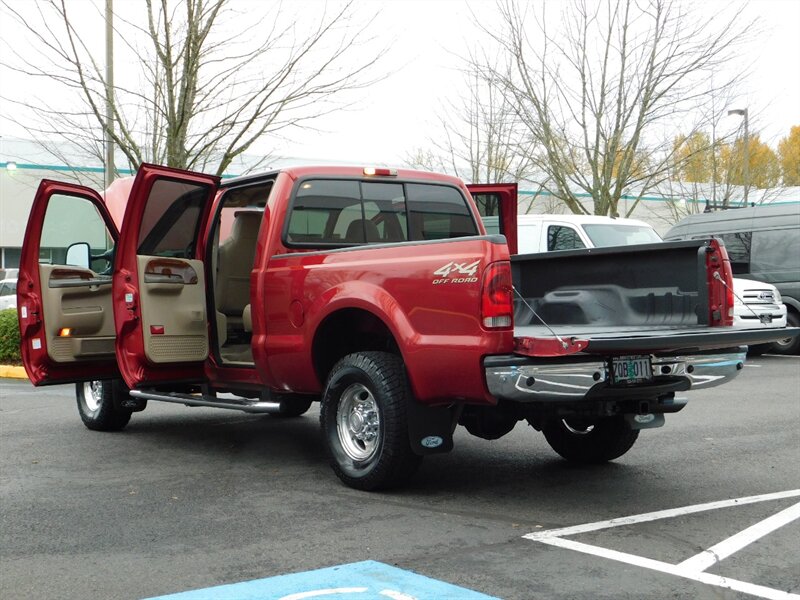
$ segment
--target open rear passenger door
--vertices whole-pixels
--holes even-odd
[[[119,377],[114,350],[114,325],[112,305],[112,277],[113,255],[118,233],[101,197],[91,188],[43,179],[38,189],[31,209],[21,254],[19,278],[17,289],[22,358],[29,378],[36,385],[44,385]]]
[[[517,183],[511,184],[472,184],[467,186],[475,202],[488,233],[499,233],[505,236],[510,254],[518,254],[517,215],[517,208],[518,188]]]
[[[120,370],[127,385],[132,389],[147,384],[190,384],[204,381],[204,364],[209,352],[206,283],[204,264],[198,250],[209,216],[219,181],[219,177],[144,164],[138,170],[127,206],[120,235],[113,285],[114,313],[117,337],[116,350]]]

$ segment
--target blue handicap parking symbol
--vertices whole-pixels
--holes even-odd
[[[497,598],[423,576],[375,561],[364,561],[344,565],[191,591],[162,596],[150,600],[370,600],[498,600]]]

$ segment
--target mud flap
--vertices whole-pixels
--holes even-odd
[[[145,409],[147,405],[147,400],[143,398],[135,398],[129,395],[129,390],[121,380],[116,379],[112,381],[112,397],[115,408],[131,410],[133,412],[139,412]]]
[[[453,434],[461,407],[433,407],[421,404],[413,399],[408,402],[407,410],[409,439],[413,452],[418,455],[424,455],[449,452],[453,449]]]

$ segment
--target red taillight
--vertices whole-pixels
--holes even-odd
[[[484,327],[490,329],[511,328],[513,324],[513,292],[510,262],[506,261],[489,264],[483,275],[481,310],[481,321]]]
[[[728,326],[733,325],[734,299],[733,278],[732,271],[728,255],[724,245],[718,239],[712,238],[706,251],[706,263],[709,280],[709,323],[713,326],[717,325]]]
[[[726,292],[726,297],[727,311],[724,313],[728,316],[724,321],[724,325],[733,325],[734,317],[734,306],[735,302],[734,293],[732,269],[729,260],[726,259],[723,266],[724,274],[727,283]]]

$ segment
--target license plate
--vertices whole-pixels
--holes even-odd
[[[651,361],[649,356],[621,356],[612,359],[612,370],[613,382],[618,383],[624,383],[652,381],[652,370]]]

